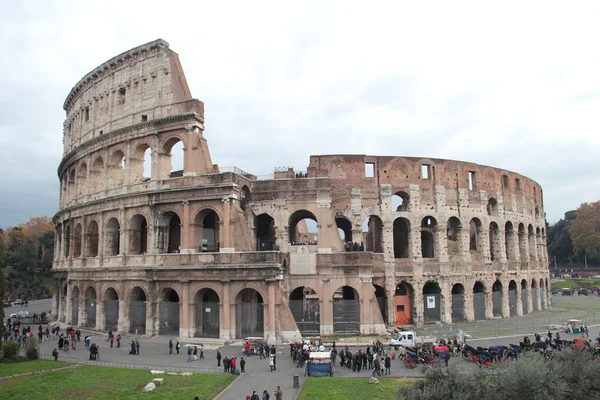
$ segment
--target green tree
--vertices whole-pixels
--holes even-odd
[[[5,316],[4,309],[4,301],[3,301],[7,296],[8,292],[7,291],[7,286],[5,277],[3,272],[0,268],[0,300],[2,300],[2,303],[0,303],[0,321],[4,321]],[[4,323],[0,324],[0,334],[1,336],[4,332]]]
[[[593,203],[584,203],[578,208],[576,217],[571,226],[571,239],[576,251],[581,254],[585,254],[590,258],[596,260],[600,260],[600,201]]]

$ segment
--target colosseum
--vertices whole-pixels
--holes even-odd
[[[59,166],[60,204],[54,219],[56,229],[53,311],[65,324],[151,336],[163,334],[228,340],[258,335],[272,344],[304,336],[381,333],[388,326],[507,318],[550,307],[543,195],[541,185],[518,173],[467,162],[426,158],[355,155],[312,155],[306,168],[279,167],[268,177],[253,175],[235,167],[221,168],[211,160],[204,124],[204,103],[192,97],[178,57],[164,40],[157,40],[122,53],[91,71],[73,87],[64,104],[64,156]],[[184,169],[173,168],[173,150],[181,148]]]

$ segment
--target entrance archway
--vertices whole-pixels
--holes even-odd
[[[107,223],[105,239],[106,241],[106,252],[107,256],[115,256],[120,254],[120,226],[119,221],[115,218],[111,218]]]
[[[104,294],[104,329],[114,331],[118,330],[119,308],[119,301],[117,291],[113,288],[108,288]]]
[[[263,299],[260,293],[254,289],[246,288],[241,291],[237,296],[236,305],[236,334],[237,338],[256,337],[264,337],[264,308]]]
[[[485,287],[481,281],[477,281],[473,287],[473,295],[474,317],[475,320],[485,320],[486,318],[485,292]]]
[[[181,218],[175,213],[170,211],[164,213],[159,220],[158,239],[159,248],[161,253],[175,253],[179,252],[181,241]]]
[[[258,215],[255,219],[256,236],[257,246],[256,251],[271,251],[275,249],[276,238],[275,231],[275,223],[273,217],[265,213]]]
[[[349,242],[351,243],[353,242],[352,229],[352,224],[347,218],[343,217],[336,217],[335,220],[341,240],[345,243]]]
[[[177,292],[171,288],[164,288],[162,294],[162,298],[159,307],[159,334],[179,334],[180,322],[180,298]]]
[[[360,306],[358,293],[355,289],[349,286],[344,286],[339,288],[334,292],[333,299],[333,311],[334,333],[349,334],[356,334],[360,332]]]
[[[220,320],[219,297],[213,289],[207,288],[206,289],[202,289],[197,292],[194,299],[195,311],[195,337],[219,338],[220,334]]]
[[[532,279],[531,287],[532,295],[531,293],[532,301],[532,311],[535,312],[539,311],[537,299],[538,299],[538,292],[537,283],[535,279]]]
[[[84,316],[84,320],[86,321],[85,326],[95,328],[96,324],[96,313],[97,305],[96,292],[93,287],[89,287],[86,291],[85,296],[86,303],[85,304],[85,311],[87,318],[87,320]]]
[[[502,307],[503,299],[503,288],[502,283],[497,279],[492,286],[492,301],[493,317],[503,317],[503,305]]]
[[[311,336],[320,334],[320,304],[318,295],[311,287],[303,286],[295,289],[290,293],[289,302],[290,309],[295,320],[299,330],[302,335],[307,335]]]
[[[424,312],[423,314],[424,322],[427,323],[439,322],[441,319],[441,290],[437,282],[427,282],[423,287]]]
[[[146,295],[143,289],[137,286],[132,289],[130,297],[129,314],[130,323],[129,332],[136,334],[146,334]]]
[[[511,280],[509,283],[509,292],[508,290],[509,298],[509,304],[510,316],[516,316],[517,314],[517,285],[515,281]]]
[[[76,326],[78,326],[79,302],[79,291],[78,287],[74,287],[72,290],[72,294],[71,299],[72,303],[71,324],[71,325]]]
[[[405,282],[401,282],[396,286],[395,295],[396,325],[408,325],[412,324],[412,319],[413,289],[409,284]]]
[[[463,285],[459,283],[453,285],[451,293],[452,295],[452,322],[462,322],[466,320],[465,315],[465,290]]]
[[[528,295],[527,282],[524,278],[521,282],[521,298],[523,313],[524,315],[529,313],[528,302]]]
[[[143,254],[147,253],[148,227],[146,219],[143,215],[137,214],[131,220],[131,250],[130,250],[132,254]]]

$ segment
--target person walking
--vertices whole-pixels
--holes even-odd
[[[266,388],[263,392],[262,396],[262,400],[269,400],[270,398],[270,396]]]
[[[169,354],[172,355],[173,353],[173,343],[171,338],[169,341]]]
[[[139,355],[140,353],[140,344],[138,340],[136,339],[135,341],[136,355]]]
[[[187,352],[188,358],[188,362],[191,362],[192,360],[192,351],[193,353],[192,347],[188,347]]]
[[[252,400],[260,400],[260,399],[257,393],[255,392],[257,391],[253,391],[253,392],[250,398]]]
[[[243,357],[241,357],[240,364],[240,368],[241,374],[245,374],[245,368],[246,362]]]
[[[282,400],[283,393],[280,387],[281,386],[277,386],[277,388],[274,393],[275,397],[275,400]]]
[[[119,333],[116,338],[117,346],[117,348],[120,348],[121,342],[121,336]]]
[[[376,376],[375,375],[381,376],[381,365],[378,357],[377,356],[374,360],[374,368],[372,374],[372,376]]]
[[[200,357],[198,358],[203,359],[204,359],[204,354],[203,356],[204,351],[204,347],[202,343],[200,346]]]
[[[390,375],[391,373],[390,369],[391,367],[391,359],[388,354],[384,360],[385,370],[385,375]]]
[[[180,343],[179,339],[178,339],[175,347],[177,355],[179,355],[180,349]]]
[[[220,351],[221,350],[217,350],[217,356],[216,356],[218,364],[217,366],[220,367],[221,365],[221,361],[222,357]]]
[[[130,351],[130,355],[136,355],[136,344],[134,340],[132,340],[130,345],[131,349]]]
[[[115,337],[116,336],[112,335],[110,337],[110,347],[113,348]]]

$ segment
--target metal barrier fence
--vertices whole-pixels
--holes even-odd
[[[204,368],[184,367],[149,364],[142,364],[119,362],[96,360],[83,360],[71,357],[66,357],[59,355],[58,360],[59,361],[85,365],[103,366],[112,367],[132,369],[151,370],[158,370],[168,372],[176,372],[178,373],[187,372],[199,374],[223,374],[223,368]],[[54,360],[53,355],[44,354],[40,354],[40,359],[50,360]]]

